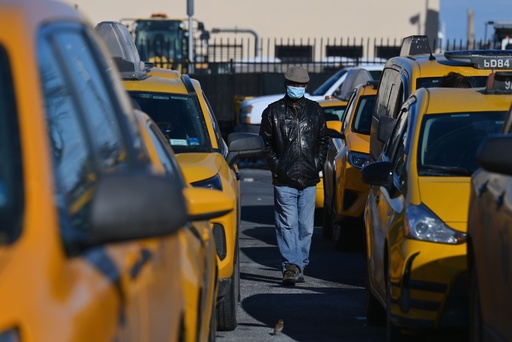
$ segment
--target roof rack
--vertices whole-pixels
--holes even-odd
[[[413,35],[404,38],[402,42],[401,48],[399,56],[407,56],[425,54],[430,54],[432,58],[433,58],[428,37],[425,35]]]

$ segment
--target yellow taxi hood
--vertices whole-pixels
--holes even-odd
[[[347,138],[347,143],[349,147],[350,150],[353,151],[364,153],[369,153],[370,135],[361,134],[352,132]]]
[[[221,167],[221,162],[223,158],[219,153],[180,153],[176,154],[176,158],[181,168],[185,178],[188,184],[210,178],[218,174]]]
[[[467,230],[466,225],[468,213],[470,190],[470,177],[419,177],[419,190],[421,202],[425,205],[447,224],[456,229],[464,227],[464,231]],[[453,223],[465,223],[461,225],[450,225]]]

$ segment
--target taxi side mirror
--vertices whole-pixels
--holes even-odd
[[[392,166],[391,162],[387,161],[379,161],[364,165],[361,171],[362,177],[364,182],[370,185],[381,186],[389,186],[392,182]]]
[[[512,149],[512,135],[508,134],[497,134],[489,136],[483,140],[477,151],[476,158],[479,165],[484,169],[488,171],[512,176],[512,159],[503,156],[508,155]]]
[[[236,132],[228,134],[228,153],[227,160],[229,167],[233,166],[235,162],[239,159],[246,158],[263,156],[264,146],[263,140],[260,135],[255,133],[241,132]]]

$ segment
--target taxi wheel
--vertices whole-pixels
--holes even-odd
[[[482,322],[480,301],[480,297],[479,293],[477,272],[474,268],[471,273],[470,285],[469,302],[469,341],[474,342],[482,340]]]
[[[235,256],[233,273],[231,277],[230,288],[228,293],[221,302],[217,305],[217,329],[220,331],[230,331],[234,330],[237,326],[237,311],[239,296],[239,292],[240,284],[239,282],[240,278],[238,256],[239,252],[238,245],[235,250]]]

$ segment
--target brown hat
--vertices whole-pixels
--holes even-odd
[[[287,70],[285,74],[285,78],[286,80],[298,83],[308,83],[310,79],[308,73],[305,68],[304,68],[300,66],[292,66]]]

